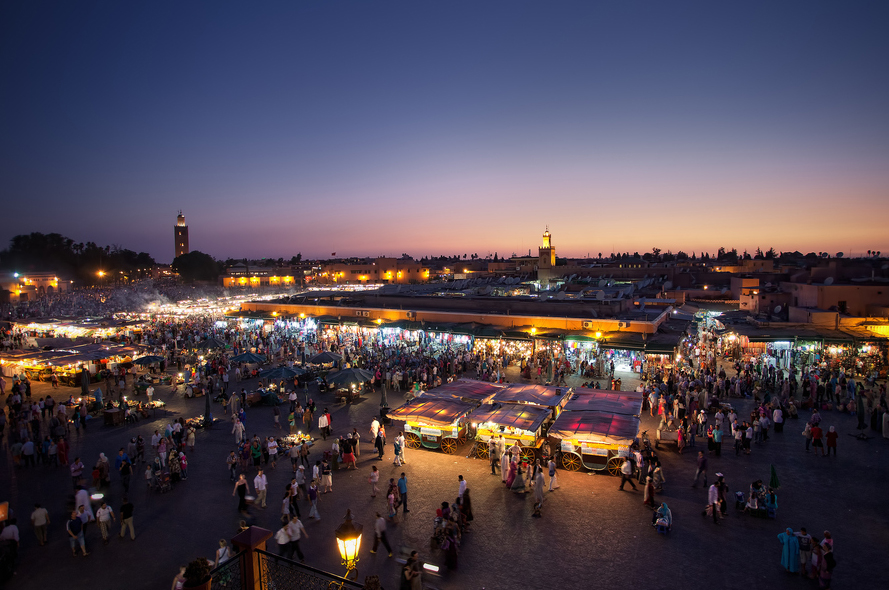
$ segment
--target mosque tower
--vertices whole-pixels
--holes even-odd
[[[180,209],[177,218],[177,222],[174,228],[175,246],[175,257],[178,257],[189,252],[188,226],[186,225],[185,218]]]
[[[550,281],[555,275],[554,273],[556,265],[556,253],[551,240],[551,234],[548,230],[548,225],[543,235],[543,240],[542,245],[539,249],[539,255],[537,268],[538,272],[538,281],[542,283]]]

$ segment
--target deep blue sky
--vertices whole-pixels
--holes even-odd
[[[174,215],[183,208],[190,226],[191,246],[219,257],[360,255],[519,252],[535,246],[548,223],[560,255],[660,248],[692,252],[726,247],[889,252],[886,224],[889,200],[889,2],[789,1],[454,1],[412,0],[212,2],[7,0],[0,5],[0,189],[3,211],[0,245],[19,232],[42,231],[150,252],[160,261],[172,260]]]

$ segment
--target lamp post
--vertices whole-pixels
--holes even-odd
[[[363,527],[361,524],[353,523],[352,519],[351,510],[347,510],[343,523],[337,528],[335,532],[338,548],[343,564],[347,569],[346,574],[343,576],[348,579],[351,573],[355,572],[355,578],[357,578],[357,565]]]

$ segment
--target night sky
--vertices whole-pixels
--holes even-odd
[[[547,223],[559,255],[581,256],[616,251],[716,251],[717,247],[861,253],[869,249],[889,252],[889,1],[616,1],[299,0],[250,2],[66,1],[6,0],[0,4],[0,246],[15,234],[38,231],[147,251],[162,263],[173,259],[173,224],[180,208],[189,222],[191,247],[219,258],[364,255],[513,254],[536,248]]]

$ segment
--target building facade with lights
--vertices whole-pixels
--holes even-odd
[[[37,299],[42,297],[70,291],[73,285],[72,281],[63,279],[53,272],[35,272],[27,274],[11,273],[0,274],[0,302],[17,303]]]

